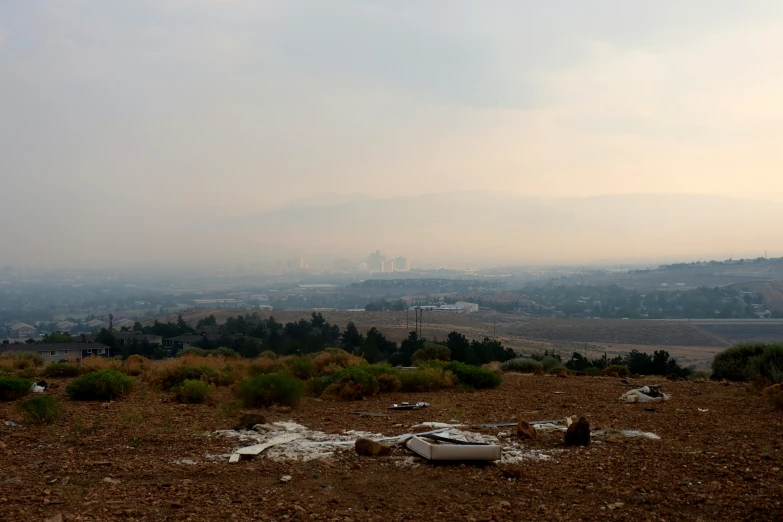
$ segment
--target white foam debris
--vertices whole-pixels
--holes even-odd
[[[400,445],[413,435],[409,433],[391,437],[380,434],[353,430],[348,430],[340,434],[329,434],[292,422],[278,422],[257,426],[256,430],[222,430],[215,432],[215,436],[236,439],[239,445],[232,454],[216,455],[208,455],[207,460],[238,462],[242,456],[246,458],[256,456],[276,461],[294,460],[305,462],[317,459],[331,457],[338,451],[342,451],[352,448],[358,438],[366,438],[392,445]],[[422,427],[435,428],[431,433],[436,433],[442,437],[467,442],[490,444],[501,444],[499,437],[458,429],[463,425],[432,422],[419,424]],[[552,459],[549,455],[539,450],[527,450],[520,443],[508,438],[502,442],[502,464],[529,460],[539,461]],[[418,465],[415,456],[409,456],[394,461],[397,466],[407,466]]]
[[[645,432],[638,430],[623,430],[621,433],[623,436],[633,438],[645,438],[653,440],[659,440],[662,438],[656,434],[649,432]]]

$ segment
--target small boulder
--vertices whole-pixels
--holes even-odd
[[[248,430],[252,429],[254,425],[261,424],[265,424],[266,420],[265,416],[259,412],[250,412],[246,413],[243,413],[234,429],[237,430]]]
[[[565,435],[565,444],[571,446],[584,446],[589,445],[591,432],[590,431],[590,423],[582,416],[578,421],[570,424]]]
[[[541,370],[537,370],[534,374],[534,376],[538,377],[539,376],[543,376],[544,374],[545,373]]]
[[[537,433],[535,429],[527,422],[523,420],[519,420],[517,427],[517,432],[518,436],[522,439],[529,440],[537,438]]]
[[[359,438],[355,444],[355,450],[357,454],[367,456],[385,456],[391,454],[391,448],[377,442],[363,438]]]
[[[561,369],[557,375],[557,376],[561,378],[566,378],[568,377],[568,373],[566,369]]]
[[[679,376],[673,373],[671,373],[664,378],[670,381],[677,381],[681,378]]]

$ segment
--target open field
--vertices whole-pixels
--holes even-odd
[[[506,346],[523,353],[554,351],[568,359],[573,351],[617,354],[635,349],[648,353],[665,348],[674,356],[682,358],[682,362],[695,365],[699,368],[708,368],[714,354],[732,343],[710,330],[712,324],[702,327],[699,323],[683,321],[554,319],[528,319],[509,314],[488,313],[466,314],[431,312],[425,314],[422,330],[425,337],[444,340],[450,332],[457,330],[471,339],[481,339],[495,335]],[[355,312],[327,311],[322,314],[329,321],[343,328],[352,320],[362,332],[376,326],[390,340],[401,342],[414,327],[413,313],[406,318],[406,312]],[[735,343],[745,340],[741,335],[751,335],[754,329],[777,328],[781,330],[778,340],[783,338],[783,330],[776,324],[765,325],[766,320],[749,325],[732,324],[725,327],[721,323],[715,328],[728,328],[739,333],[732,338]],[[243,312],[235,310],[198,310],[182,314],[185,320],[194,325],[201,318],[214,314],[219,322]],[[272,316],[280,323],[310,318],[311,311],[278,311],[273,313],[263,312],[262,317]],[[161,319],[175,321],[177,316],[172,315]]]
[[[208,457],[233,451],[236,441],[209,435],[215,430],[230,428],[236,420],[230,389],[218,388],[211,403],[184,406],[138,379],[136,390],[124,400],[109,403],[73,402],[64,395],[65,379],[50,379],[56,387],[47,392],[61,400],[67,412],[57,426],[0,426],[0,520],[44,520],[61,512],[65,520],[470,520],[778,520],[783,506],[783,441],[778,434],[783,417],[742,386],[704,382],[665,382],[664,389],[674,397],[669,402],[652,405],[619,403],[617,398],[628,389],[612,378],[557,378],[507,374],[500,388],[472,393],[454,391],[416,394],[381,394],[358,403],[306,399],[300,409],[287,413],[272,409],[266,412],[269,421],[290,420],[331,434],[353,429],[393,435],[405,433],[417,422],[434,421],[474,424],[524,419],[532,420],[555,419],[574,414],[588,417],[594,430],[640,429],[658,434],[662,440],[596,436],[588,448],[565,448],[560,432],[541,432],[540,439],[523,444],[551,457],[546,461],[529,460],[514,466],[520,479],[508,479],[500,465],[432,465],[397,446],[390,457],[359,457],[350,447],[332,456],[307,462],[268,460],[263,456],[233,464]],[[431,407],[419,411],[393,412],[390,418],[363,417],[347,414],[352,411],[386,412],[387,404],[404,401],[430,401]],[[15,402],[0,402],[0,419],[21,422]],[[287,484],[279,481],[284,474],[293,477]],[[480,429],[491,435],[501,429]]]

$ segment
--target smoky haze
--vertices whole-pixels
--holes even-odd
[[[295,255],[362,260],[373,250],[409,257],[416,266],[476,266],[501,264],[680,259],[782,255],[783,165],[783,70],[778,66],[783,45],[783,3],[755,1],[659,2],[650,5],[619,0],[537,2],[527,1],[332,2],[229,0],[85,0],[74,2],[11,0],[0,3],[0,263],[53,266],[241,261]]]

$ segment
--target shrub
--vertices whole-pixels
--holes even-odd
[[[566,371],[564,372],[568,373],[568,369],[564,366],[560,365],[561,366],[556,366],[550,369],[549,373],[553,375],[558,375],[562,373],[560,372]]]
[[[277,404],[294,407],[298,405],[305,391],[304,383],[291,375],[284,373],[273,373],[246,379],[239,384],[237,394],[245,407],[252,408]]]
[[[78,377],[82,372],[80,368],[74,364],[64,363],[52,363],[43,370],[43,375],[47,377],[53,378],[74,377]]]
[[[501,369],[505,372],[534,373],[543,369],[542,363],[531,358],[525,357],[519,357],[517,358],[511,359],[505,362],[501,365]]]
[[[328,380],[320,376],[316,376],[307,380],[305,383],[305,389],[306,393],[310,396],[317,397],[321,396],[325,390],[328,384]]]
[[[762,394],[762,398],[768,401],[777,409],[783,410],[783,385],[779,383],[768,387],[763,390]]]
[[[379,385],[379,391],[383,393],[392,393],[398,391],[402,386],[400,378],[396,375],[388,373],[383,373],[377,377]]]
[[[252,376],[256,376],[279,372],[282,366],[278,362],[271,358],[264,356],[257,359],[248,366],[248,374]]]
[[[417,350],[412,354],[412,364],[417,365],[425,361],[437,360],[438,361],[448,361],[451,356],[451,350],[446,346],[434,343],[427,343],[424,347]]]
[[[35,381],[14,376],[4,376],[0,378],[0,400],[7,401],[15,400],[24,396],[29,393]]]
[[[553,356],[545,356],[541,361],[542,368],[544,372],[550,373],[554,368],[563,366],[561,360]]]
[[[181,357],[191,355],[193,355],[201,357],[205,357],[211,354],[211,351],[198,347],[192,346],[188,346],[177,352],[176,357]]]
[[[17,371],[15,374],[17,377],[25,379],[34,379],[37,377],[38,373],[37,369],[32,367],[28,367],[30,368],[25,368]]]
[[[783,344],[771,344],[764,347],[761,354],[751,357],[748,363],[746,374],[748,379],[754,379],[758,377],[762,377],[771,381],[776,384],[783,382]]]
[[[399,372],[398,377],[401,383],[401,390],[408,392],[425,392],[454,387],[458,380],[455,374],[446,370],[440,366],[429,366],[416,370]]]
[[[616,373],[620,377],[627,377],[630,375],[630,371],[628,367],[621,365],[613,365],[606,368],[602,371],[602,375],[607,376],[612,375],[610,374]]]
[[[47,395],[43,395],[27,399],[18,406],[23,415],[25,422],[33,424],[53,424],[58,420],[61,414],[62,408],[58,401],[51,396]]]
[[[502,382],[502,377],[494,372],[455,361],[445,364],[444,369],[450,371],[455,374],[461,383],[471,386],[477,389],[492,388],[499,386]]]
[[[203,365],[182,365],[163,368],[153,377],[152,382],[158,385],[164,390],[169,390],[177,386],[186,380],[201,380],[210,383],[216,384],[224,382],[220,375],[219,371],[209,366]]]
[[[128,357],[121,365],[121,371],[127,375],[136,376],[146,372],[150,369],[151,365],[150,360],[140,355],[135,354]]]
[[[111,400],[125,395],[131,391],[134,384],[132,379],[115,369],[108,368],[86,374],[72,381],[66,388],[66,392],[72,400]]]
[[[242,357],[238,352],[230,348],[226,347],[219,347],[212,355],[218,356],[222,356],[229,359],[234,359]]]
[[[371,396],[379,392],[380,386],[376,377],[369,371],[361,367],[349,367],[341,370],[331,377],[328,385],[324,392],[325,395],[336,397],[345,400],[359,400],[365,397]]]
[[[602,369],[597,367],[589,367],[584,370],[588,376],[600,376],[602,373]]]
[[[316,366],[311,358],[307,357],[293,357],[285,360],[285,371],[298,378],[304,380],[308,379],[314,375]]]
[[[762,343],[744,343],[732,347],[722,351],[715,355],[712,364],[712,368],[713,372],[711,378],[717,380],[726,379],[732,381],[744,381],[749,379],[748,369],[751,358],[762,355],[767,344]]]
[[[23,370],[29,368],[34,368],[44,366],[44,359],[39,353],[10,351],[0,355],[0,359],[4,359],[9,360],[11,364],[11,368],[18,370]]]
[[[173,390],[176,401],[184,403],[201,403],[205,401],[211,390],[210,385],[206,382],[198,380],[192,380],[188,379],[171,389]]]
[[[695,371],[690,377],[691,380],[698,381],[706,381],[710,379],[710,372],[699,370],[700,371]]]

